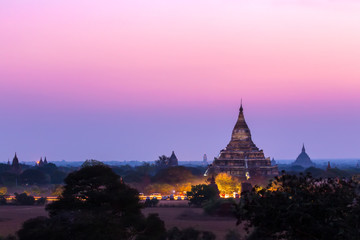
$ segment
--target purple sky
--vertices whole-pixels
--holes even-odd
[[[244,102],[245,115],[256,145],[265,151],[265,155],[277,159],[295,159],[300,152],[303,141],[311,158],[360,158],[359,136],[360,132],[360,47],[360,4],[355,1],[282,1],[278,0],[268,1],[190,1],[186,0],[164,1],[97,1],[39,0],[20,2],[4,0],[0,4],[0,50],[0,161],[7,161],[17,151],[20,161],[35,161],[46,155],[49,161],[81,161],[91,158],[102,160],[155,160],[161,154],[170,155],[173,149],[180,160],[201,160],[205,152],[211,160],[228,142],[236,120],[241,97]]]

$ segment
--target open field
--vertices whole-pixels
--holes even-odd
[[[166,228],[169,229],[175,227],[177,227],[181,229],[185,228],[192,227],[198,230],[207,231],[211,231],[216,235],[219,240],[225,239],[225,236],[229,230],[234,229],[240,230],[241,229],[238,225],[237,227],[235,218],[223,217],[211,217],[203,214],[203,210],[201,208],[177,207],[157,207],[155,208],[147,208],[143,210],[144,214],[154,213],[158,213],[160,217],[165,223]]]
[[[22,224],[25,220],[39,216],[47,216],[47,212],[45,211],[44,206],[12,206],[8,205],[10,206],[0,206],[0,236],[5,236],[9,234],[15,234],[16,231],[20,229]]]
[[[159,206],[161,207],[149,208],[144,209],[143,212],[146,215],[150,213],[158,213],[161,219],[165,221],[166,228],[169,229],[173,227],[184,228],[192,227],[199,230],[211,231],[217,235],[217,239],[224,239],[227,232],[231,229],[240,229],[235,224],[235,218],[219,217],[210,217],[203,214],[203,210],[199,208],[189,208],[187,205],[187,201],[160,201]],[[4,236],[10,234],[15,234],[16,231],[21,228],[22,224],[25,220],[39,216],[48,216],[43,206],[0,206],[0,236]]]

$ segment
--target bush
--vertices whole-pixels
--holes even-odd
[[[47,198],[46,197],[42,197],[37,200],[36,201],[36,205],[45,205]]]
[[[206,213],[210,215],[225,216],[235,216],[235,209],[236,203],[234,199],[233,198],[230,198],[226,199],[213,199],[209,201],[204,204],[203,208],[205,212]]]
[[[228,240],[241,240],[242,238],[239,232],[234,230],[231,230],[226,234],[225,239]]]
[[[150,199],[146,199],[145,203],[144,204],[145,207],[153,207],[157,206],[157,205],[159,202],[159,200],[155,198],[151,199],[150,201]]]
[[[192,187],[190,192],[187,192],[187,196],[188,196],[190,200],[189,203],[191,205],[199,206],[199,207],[205,202],[211,199],[218,197],[218,194],[216,190],[211,186],[205,184],[202,184],[193,186]]]
[[[7,203],[5,196],[0,196],[0,205],[6,205]]]
[[[35,198],[33,196],[29,196],[25,193],[20,193],[22,194],[15,193],[15,200],[16,204],[23,205],[34,205],[35,201]]]

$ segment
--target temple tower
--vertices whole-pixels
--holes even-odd
[[[173,150],[172,153],[168,161],[168,166],[178,166],[178,160]]]
[[[253,143],[250,130],[245,120],[243,106],[241,104],[237,121],[233,129],[230,142],[225,149],[221,150],[219,156],[213,160],[213,164],[209,168],[207,172],[210,173],[219,173],[224,172],[234,176],[246,179],[254,177],[270,177],[278,175],[278,170],[277,166],[272,166],[271,163],[270,158],[265,158],[263,150],[261,150]]]
[[[21,171],[21,166],[20,166],[18,158],[16,152],[12,161],[11,167],[13,172],[18,173],[22,172]]]
[[[301,152],[295,161],[295,162],[292,163],[292,165],[298,165],[307,168],[315,165],[311,160],[309,156],[306,152],[304,144],[303,145],[302,150]]]

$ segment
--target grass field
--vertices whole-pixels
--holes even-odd
[[[221,240],[225,238],[226,233],[231,229],[241,229],[235,225],[236,222],[234,218],[222,217],[211,217],[203,214],[203,210],[199,208],[189,208],[187,205],[187,201],[160,201],[159,206],[161,207],[149,208],[144,209],[143,212],[146,215],[150,213],[158,213],[160,217],[165,223],[166,228],[169,229],[173,227],[177,227],[181,229],[191,227],[199,230],[210,231],[217,235],[217,239]],[[9,234],[15,234],[16,231],[21,228],[23,222],[28,219],[39,216],[48,216],[43,206],[0,206],[0,236],[5,236]]]

